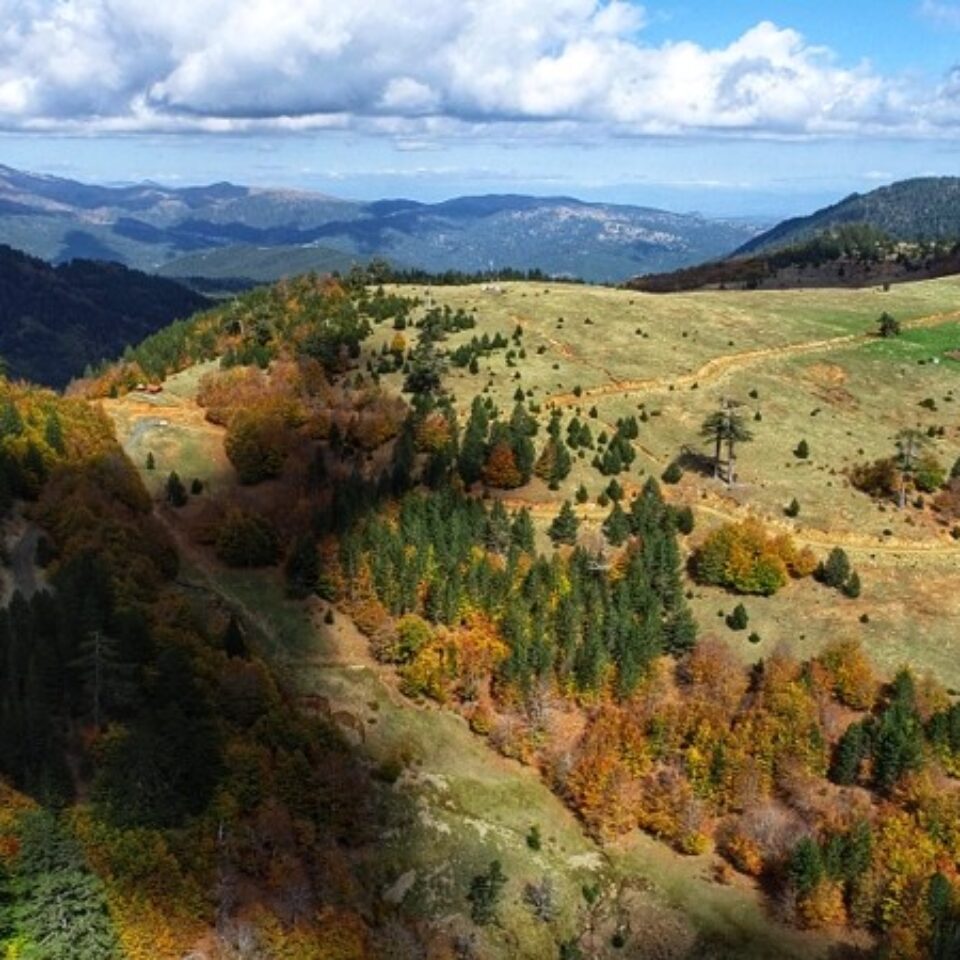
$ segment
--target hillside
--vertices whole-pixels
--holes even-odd
[[[288,246],[266,247],[241,245],[217,248],[184,255],[159,267],[158,275],[179,280],[200,277],[210,280],[247,280],[258,283],[277,281],[285,276],[297,275],[314,271],[320,273],[348,273],[354,265],[363,265],[367,258],[356,256],[328,247],[318,246]]]
[[[78,257],[115,261],[153,272],[167,267],[184,276],[177,259],[216,249],[215,268],[219,278],[256,277],[274,279],[299,272],[320,248],[330,248],[351,259],[386,258],[402,266],[474,272],[498,267],[539,268],[550,274],[570,274],[590,280],[617,281],[641,272],[666,270],[725,255],[755,235],[759,227],[746,221],[717,220],[641,207],[585,203],[574,199],[509,196],[462,197],[432,204],[397,199],[365,203],[305,192],[244,187],[227,183],[176,190],[150,183],[121,187],[92,186],[60,178],[39,176],[0,167],[0,232],[11,245],[56,263]],[[253,258],[251,248],[259,248],[265,255]]]
[[[851,224],[831,228],[801,242],[763,252],[723,259],[660,274],[651,274],[633,278],[624,285],[630,289],[653,293],[681,292],[702,289],[733,289],[756,290],[845,288],[853,289],[944,277],[960,273],[960,245],[954,241],[905,242],[892,240],[888,235],[862,224]]]
[[[126,346],[134,344],[176,319],[186,317],[205,307],[209,301],[173,281],[154,277],[116,264],[77,260],[56,267],[0,244],[0,351],[9,375],[60,388],[83,373],[85,366],[118,356]]]
[[[865,224],[886,234],[894,240],[908,241],[957,240],[960,236],[960,177],[929,177],[900,181],[864,194],[854,194],[837,203],[806,216],[789,219],[749,240],[731,255],[737,257],[774,250],[799,244],[828,229],[851,224]]]
[[[377,778],[420,812],[388,837],[368,880],[406,917],[450,946],[469,935],[477,957],[612,956],[623,946],[644,957],[667,941],[666,956],[823,956],[852,944],[918,960],[931,955],[935,922],[955,937],[955,914],[933,914],[927,895],[956,848],[942,824],[960,822],[956,590],[959,434],[953,420],[959,338],[956,280],[904,284],[890,290],[726,291],[664,297],[541,282],[459,286],[368,289],[313,278],[290,281],[159,333],[81,389],[103,404],[189,565],[183,588],[208,593],[259,631],[266,660],[282,669],[305,706],[333,719]],[[575,841],[549,790],[575,813],[586,836]],[[132,389],[145,371],[166,384],[158,396]],[[736,424],[736,450],[717,440],[714,424]],[[883,312],[897,319],[899,333],[878,333]],[[909,464],[898,456],[905,430],[915,453]]]

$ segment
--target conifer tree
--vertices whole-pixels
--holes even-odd
[[[166,484],[166,499],[172,506],[177,507],[184,506],[187,502],[188,498],[186,489],[176,472],[171,472],[168,477]]]
[[[284,568],[286,583],[286,591],[288,596],[295,599],[304,599],[316,591],[319,574],[319,565],[316,547],[312,535],[302,534],[295,539]]]
[[[569,501],[565,500],[558,514],[552,522],[549,528],[549,536],[555,545],[565,544],[574,545],[576,541],[580,522],[573,510]]]

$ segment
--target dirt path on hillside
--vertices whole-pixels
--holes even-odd
[[[790,534],[797,545],[823,550],[839,546],[851,552],[884,554],[893,559],[899,555],[928,556],[955,556],[960,560],[960,541],[939,539],[926,541],[906,540],[891,536],[882,538],[851,532],[821,530],[816,528],[797,528],[778,518],[763,516],[764,525]],[[694,502],[689,504],[695,513],[713,516],[725,522],[735,522],[758,516],[757,511],[746,506],[729,502],[718,496],[714,503]],[[535,518],[550,519],[557,515],[558,506],[552,502],[534,501],[515,496],[502,498],[503,505],[512,511],[526,507]],[[581,518],[600,524],[609,515],[609,508],[604,508],[593,502],[576,506],[576,511]],[[639,488],[626,487],[625,499],[629,499]],[[676,497],[678,505],[687,505],[686,501]],[[668,502],[672,499],[666,491],[662,491]]]
[[[694,371],[674,377],[622,380],[612,379],[610,383],[583,390],[580,394],[562,393],[551,396],[547,402],[561,407],[578,405],[593,398],[633,394],[667,390],[671,387],[703,386],[719,379],[733,370],[740,369],[759,361],[827,351],[876,340],[875,333],[847,335],[774,347],[761,348],[713,358]],[[902,328],[906,330],[935,326],[954,320],[960,320],[960,311],[927,316],[903,323]]]

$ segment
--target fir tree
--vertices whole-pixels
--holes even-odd
[[[475,876],[471,882],[467,898],[471,905],[471,919],[479,926],[491,924],[496,918],[496,908],[507,880],[504,874],[499,860],[493,860],[487,872]]]
[[[176,472],[171,472],[168,477],[166,484],[166,498],[168,503],[175,507],[179,507],[184,506],[187,502],[188,498],[186,489]]]
[[[301,534],[295,540],[285,564],[286,591],[288,596],[295,599],[304,599],[315,592],[319,575],[319,566],[316,547],[312,536],[308,534]]]
[[[44,436],[45,441],[50,448],[59,455],[63,455],[66,449],[61,420],[56,410],[52,410],[47,416],[45,425]]]
[[[548,532],[551,539],[555,545],[565,544],[574,545],[576,541],[580,522],[573,510],[569,501],[565,500],[559,512],[550,525]]]

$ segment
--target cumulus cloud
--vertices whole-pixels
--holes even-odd
[[[644,10],[623,0],[350,0],[162,0],[0,0],[0,125],[9,129],[160,130],[250,131],[356,127],[397,136],[422,137],[489,126],[564,132],[604,129],[623,134],[734,133],[740,135],[814,136],[867,131],[914,135],[950,130],[956,119],[956,80],[948,77],[937,91],[915,91],[863,64],[846,65],[793,30],[762,21],[728,46],[712,50],[688,41],[653,45],[643,41]],[[924,0],[931,10],[956,6],[939,0]]]

